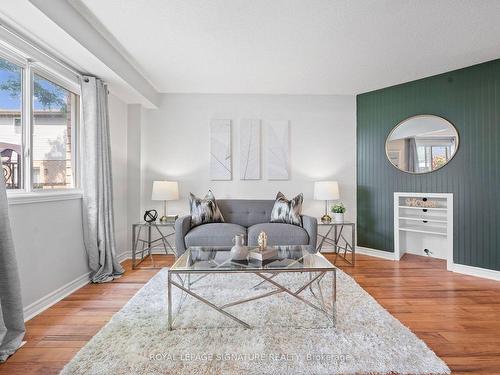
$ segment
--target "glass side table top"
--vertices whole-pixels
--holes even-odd
[[[333,219],[331,222],[327,223],[324,223],[320,220],[322,219],[317,219],[318,221],[317,220],[318,225],[325,225],[323,226],[332,225],[339,225],[337,226],[346,225],[354,225],[355,223],[351,221],[337,222],[336,223]]]
[[[278,253],[275,257],[269,259],[262,262],[254,259],[239,261],[230,259],[230,251],[231,247],[189,247],[184,254],[178,258],[170,270],[173,274],[177,271],[181,273],[208,273],[212,272],[216,273],[233,272],[257,272],[262,271],[266,272],[283,271],[289,272],[318,271],[327,271],[336,269],[336,267],[321,254],[308,252],[306,246],[276,246]],[[259,248],[248,246],[249,251],[255,251]]]
[[[169,226],[173,227],[175,225],[175,221],[161,222],[158,219],[157,221],[151,222],[147,223],[149,222],[142,221],[134,223],[133,226],[159,226],[157,227],[164,226]]]

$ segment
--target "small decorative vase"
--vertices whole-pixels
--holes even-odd
[[[248,249],[244,244],[244,235],[240,234],[242,235],[236,235],[234,239],[233,240],[234,244],[235,244],[231,249],[230,255],[232,260],[246,260],[248,256]]]
[[[333,213],[334,217],[334,221],[338,223],[340,223],[344,222],[344,213]]]

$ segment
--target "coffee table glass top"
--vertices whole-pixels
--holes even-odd
[[[323,270],[332,270],[336,267],[320,253],[309,253],[306,246],[275,246],[278,250],[278,254],[274,257],[264,261],[260,261],[252,259],[239,261],[237,260],[231,260],[230,253],[231,247],[189,247],[183,255],[179,257],[170,269],[174,274],[177,271],[183,273],[197,272],[204,273],[217,272],[215,273],[234,272],[284,271],[293,272]],[[249,251],[257,251],[258,247],[248,247]]]

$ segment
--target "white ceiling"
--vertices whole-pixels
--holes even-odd
[[[150,101],[133,86],[130,81],[117,74],[112,68],[104,63],[96,56],[54,22],[27,0],[0,0],[0,23],[5,25],[25,36],[51,55],[68,64],[83,73],[93,74],[102,78],[108,83],[112,92],[128,103],[139,103],[146,107],[154,107],[155,104]],[[50,4],[56,9],[60,9],[56,0],[50,0]],[[65,14],[66,18],[71,15]]]
[[[102,23],[114,40],[119,42],[124,53],[159,92],[199,93],[356,94],[436,74],[490,60],[500,58],[500,1],[494,0],[228,0],[82,0],[96,22]]]

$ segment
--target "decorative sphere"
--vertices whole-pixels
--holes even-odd
[[[157,211],[153,209],[154,210],[149,210],[145,211],[144,217],[144,221],[148,223],[155,222],[158,216],[158,215]]]

